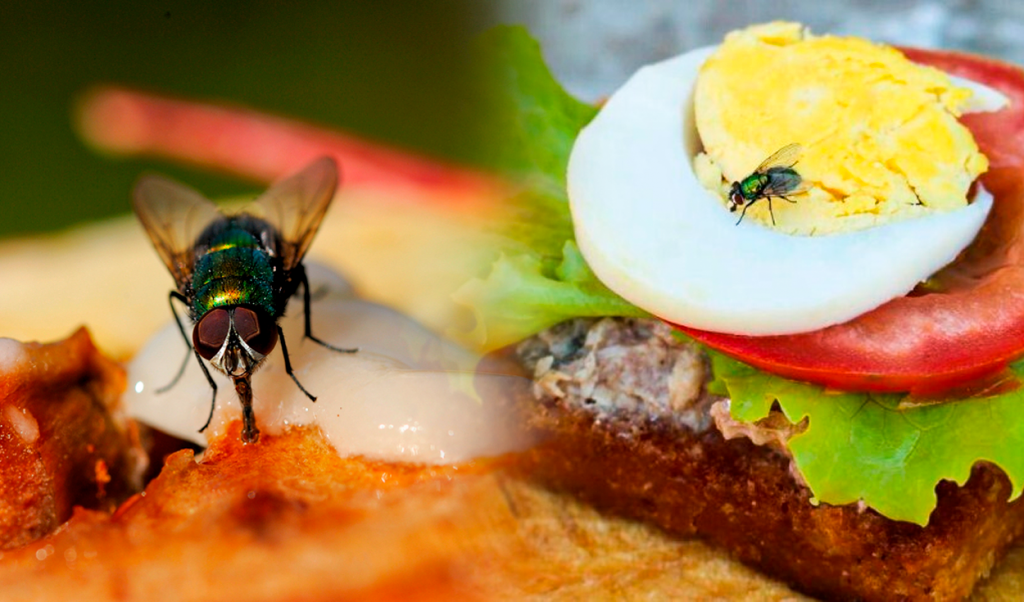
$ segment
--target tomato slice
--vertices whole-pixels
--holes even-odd
[[[958,259],[908,296],[897,298],[851,321],[812,332],[794,335],[755,337],[710,332],[680,327],[693,338],[738,359],[775,374],[846,390],[893,392],[936,393],[1003,370],[1010,361],[1024,354],[1024,71],[1010,65],[959,53],[904,49],[910,59],[998,89],[1010,98],[1011,106],[999,112],[971,114],[962,118],[990,162],[990,170],[981,180],[995,198],[994,208],[978,237]]]

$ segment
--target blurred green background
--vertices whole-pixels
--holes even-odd
[[[114,83],[203,100],[226,101],[356,132],[377,140],[458,161],[470,161],[474,155],[474,107],[479,105],[465,50],[478,24],[486,19],[479,2],[446,0],[426,2],[385,0],[311,3],[167,0],[159,3],[122,0],[89,3],[43,1],[5,3],[0,21],[0,236],[60,229],[74,223],[129,211],[128,191],[141,170],[156,170],[184,180],[213,198],[256,190],[254,185],[158,161],[101,156],[85,147],[72,130],[71,113],[75,99],[93,84]]]

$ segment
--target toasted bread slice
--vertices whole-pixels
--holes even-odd
[[[98,352],[84,328],[65,340],[50,344],[3,342],[0,363],[0,551],[15,548],[47,535],[71,516],[73,506],[112,511],[118,504],[140,489],[147,461],[134,424],[124,419],[119,398],[125,387],[125,371]]]
[[[679,387],[693,389],[692,382],[677,382],[682,367],[692,363],[687,343],[677,341],[659,323],[628,320],[571,322],[519,347],[520,356],[537,374],[536,398],[530,402],[532,425],[550,435],[546,443],[532,451],[529,472],[553,488],[570,492],[610,512],[647,521],[677,535],[697,535],[730,551],[735,557],[806,592],[832,599],[958,599],[966,596],[1024,530],[1024,502],[1009,502],[1010,484],[1002,472],[990,466],[978,465],[964,488],[945,482],[938,489],[938,505],[927,527],[888,519],[862,506],[812,505],[810,492],[791,474],[789,457],[768,445],[756,445],[746,437],[727,440],[714,425],[709,396],[701,391],[686,402],[680,401]],[[663,391],[665,400],[647,400],[651,391]],[[631,385],[624,393],[612,393],[613,386]],[[703,378],[699,368],[692,368],[690,378]]]

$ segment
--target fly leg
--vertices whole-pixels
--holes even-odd
[[[759,199],[755,199],[749,202],[744,205],[739,218],[736,223],[738,226],[742,221],[748,208],[752,205]]]
[[[188,304],[187,298],[183,295],[176,291],[171,291],[169,301],[178,329],[186,343],[187,349],[192,351],[202,370],[212,390],[212,394],[210,410],[207,421],[199,430],[200,433],[204,432],[210,424],[214,413],[217,389],[217,385],[213,380],[206,366],[198,352],[192,345],[176,311],[173,304],[173,300],[177,299],[183,303]],[[172,388],[180,379],[187,365],[189,355],[187,351],[185,358],[177,374],[172,382],[156,391],[158,394],[163,393]]]
[[[169,304],[176,323],[182,336],[186,343],[186,354],[176,375],[172,381],[167,385],[156,390],[156,393],[161,394],[169,390],[175,386],[182,376],[186,368],[192,350],[192,346],[173,304],[174,299],[178,299],[183,303],[188,304],[187,300],[183,295],[176,291],[171,291],[169,297]]]
[[[181,338],[185,340],[185,347],[196,355],[196,361],[199,361],[199,367],[203,369],[203,374],[206,375],[206,382],[210,383],[210,388],[213,389],[213,395],[210,399],[210,416],[207,417],[206,422],[199,431],[201,433],[207,429],[213,420],[213,408],[217,406],[217,383],[213,382],[213,377],[210,376],[210,371],[206,369],[206,365],[199,353],[190,341],[185,333],[185,328],[181,324],[181,319],[178,315],[178,312],[174,310],[174,300],[176,299],[187,305],[188,301],[183,294],[171,290],[171,294],[168,301],[171,305],[171,311],[174,315],[174,324],[178,325],[178,332],[181,333]],[[185,371],[185,367],[188,363],[188,351],[185,351],[185,356],[177,375],[167,386],[157,389],[157,393],[163,393],[169,390],[178,383]]]
[[[297,268],[303,290],[304,320],[304,337],[312,340],[322,346],[334,351],[345,353],[356,353],[359,348],[339,348],[323,341],[312,334],[311,329],[311,294],[309,282],[304,267],[300,264]],[[285,369],[287,374],[304,394],[314,403],[317,399],[301,383],[295,375],[291,363],[283,330],[279,324],[277,328],[285,364]]]
[[[297,267],[303,288],[304,318],[304,336],[322,346],[334,351],[344,353],[354,353],[358,352],[358,348],[340,348],[332,345],[314,336],[311,331],[311,297],[309,281],[304,268],[301,264]],[[282,346],[283,344],[283,334],[282,336]]]
[[[255,417],[252,406],[253,398],[249,374],[233,378],[236,391],[242,408],[243,422],[241,437],[244,443],[253,444],[258,441],[260,432],[255,423]]]
[[[193,348],[195,356],[212,390],[212,394],[210,410],[207,420],[198,432],[202,433],[208,428],[212,420],[214,413],[217,390],[217,386],[210,374],[198,351]]]
[[[303,386],[294,374],[290,361],[284,334],[283,330],[279,324],[277,327],[279,337],[281,344],[282,353],[284,358],[286,374],[292,378],[292,379],[298,387],[311,401],[315,402],[317,398],[308,392]]]
[[[775,220],[772,205],[772,197],[768,197],[769,210],[773,226],[776,224]],[[787,197],[783,195],[779,195],[774,198],[779,198],[784,200],[792,204],[796,204],[796,201]]]

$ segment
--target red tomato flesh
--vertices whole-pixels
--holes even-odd
[[[1010,106],[1000,112],[965,115],[961,121],[971,130],[982,152],[990,159],[990,170],[981,180],[995,198],[993,209],[979,236],[956,261],[931,278],[928,285],[845,323],[804,334],[756,337],[710,332],[683,327],[679,328],[702,343],[769,372],[845,390],[933,394],[1002,371],[1010,361],[1024,354],[1024,70],[979,57],[956,53],[909,49],[903,50],[911,60],[996,88],[1010,99]]]

